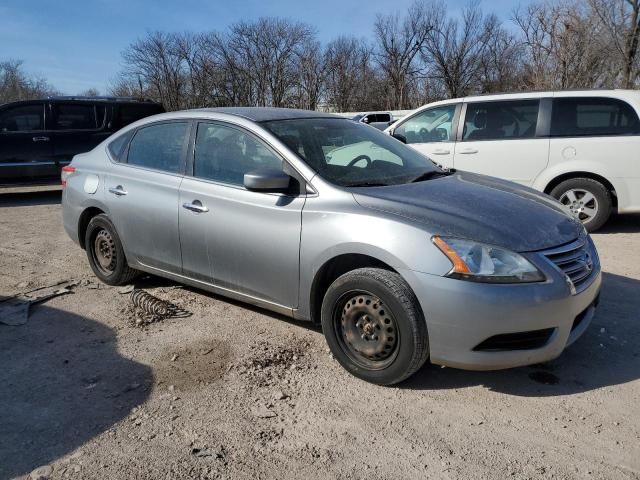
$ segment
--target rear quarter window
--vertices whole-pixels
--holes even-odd
[[[631,135],[640,134],[640,123],[636,111],[627,103],[618,99],[590,97],[583,98],[557,98],[553,99],[551,130],[551,136],[559,137],[576,136]]]
[[[120,163],[126,156],[126,149],[133,134],[132,130],[124,134],[120,135],[109,143],[108,147],[107,147],[112,158]]]

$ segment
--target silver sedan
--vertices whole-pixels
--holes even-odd
[[[64,226],[70,237],[86,251],[91,268],[104,283],[115,285],[131,282],[138,272],[147,272],[247,302],[299,319],[321,324],[331,351],[346,370],[366,381],[391,385],[409,377],[428,360],[437,364],[470,369],[499,369],[541,362],[556,357],[586,330],[597,307],[601,276],[598,254],[584,228],[553,199],[536,191],[490,177],[441,169],[427,158],[375,129],[332,115],[306,111],[258,108],[225,108],[176,112],[147,118],[121,130],[86,154],[77,155],[63,173]]]

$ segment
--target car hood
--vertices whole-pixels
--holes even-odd
[[[451,175],[421,182],[392,186],[359,188],[353,190],[354,198],[361,206],[398,215],[426,225],[431,233],[468,239],[521,252],[551,248],[577,239],[584,227],[574,219],[554,200],[546,195],[529,188],[495,178],[466,172],[457,172]]]

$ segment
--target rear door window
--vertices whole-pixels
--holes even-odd
[[[640,134],[640,124],[637,113],[631,106],[622,100],[606,98],[586,97],[582,98],[557,98],[553,99],[551,130],[551,135],[556,137],[579,136],[622,135]]]
[[[26,132],[44,130],[44,104],[33,104],[31,105],[23,105],[6,108],[5,110],[0,111],[0,133],[15,132]]]
[[[539,100],[513,100],[511,101],[500,101],[469,103],[466,108],[463,135],[463,141],[492,140],[507,140],[535,138],[539,106]]]
[[[98,123],[98,116],[95,105],[90,103],[76,103],[72,104],[54,103],[54,128],[57,130],[96,130],[102,123],[102,118]]]
[[[189,122],[165,122],[140,128],[135,134],[129,145],[127,160],[128,164],[162,171],[172,173],[181,173],[183,169],[183,159],[189,126]]]

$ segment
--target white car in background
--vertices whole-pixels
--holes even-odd
[[[374,127],[380,130],[384,130],[392,123],[394,119],[391,112],[385,111],[377,111],[375,112],[367,112],[359,113],[350,118],[351,120],[369,125]]]
[[[613,210],[622,213],[640,212],[640,96],[640,92],[629,90],[589,90],[487,95],[446,100],[426,105],[387,128],[386,132],[428,156],[442,166],[494,176],[532,187],[551,195],[567,206],[583,223],[589,231],[595,231],[606,222]]]

